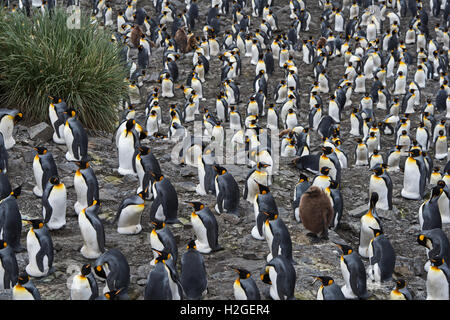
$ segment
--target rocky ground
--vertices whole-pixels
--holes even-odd
[[[346,243],[357,249],[359,242],[360,216],[365,213],[368,201],[368,181],[371,173],[367,167],[354,167],[354,138],[349,135],[349,120],[351,109],[345,109],[342,119],[341,136],[344,151],[348,154],[349,168],[343,170],[341,187],[344,200],[344,212],[340,227],[335,231],[330,231],[330,240],[312,244],[303,227],[294,219],[291,208],[294,187],[300,172],[290,165],[291,158],[282,158],[279,171],[275,176],[271,190],[277,202],[281,217],[291,233],[297,278],[295,292],[296,299],[315,299],[318,284],[312,285],[312,275],[330,275],[338,284],[344,285],[339,263],[340,253],[332,241]],[[8,175],[13,187],[23,183],[22,195],[17,201],[24,217],[40,217],[42,210],[41,200],[33,195],[34,180],[32,166],[35,145],[44,145],[53,153],[62,179],[68,191],[67,224],[63,229],[51,232],[55,248],[54,273],[44,278],[33,280],[45,300],[69,299],[68,285],[72,274],[88,261],[79,252],[82,242],[77,216],[73,209],[76,196],[73,186],[73,177],[77,167],[65,159],[66,146],[53,143],[45,132],[37,137],[30,136],[30,127],[18,124],[14,133],[17,143],[9,152],[10,164]],[[119,175],[117,156],[111,133],[92,133],[89,138],[89,153],[93,159],[91,163],[99,182],[102,207],[101,218],[105,227],[107,249],[116,248],[126,255],[131,271],[130,299],[142,299],[147,277],[152,268],[149,263],[153,256],[149,243],[150,227],[148,214],[150,206],[148,201],[142,220],[143,230],[139,235],[127,236],[118,234],[113,220],[121,200],[134,193],[138,182],[136,177]],[[219,242],[225,250],[204,256],[208,277],[208,293],[205,299],[233,299],[233,284],[236,274],[230,267],[235,266],[248,269],[252,274],[264,298],[268,299],[268,286],[260,280],[259,273],[266,263],[268,247],[266,242],[253,239],[250,233],[254,223],[253,207],[241,198],[241,218],[216,214],[220,230]],[[417,299],[424,299],[426,295],[424,265],[426,257],[424,248],[417,245],[416,238],[420,230],[417,215],[421,201],[408,201],[400,196],[403,180],[403,173],[390,174],[394,185],[393,200],[395,208],[391,211],[379,211],[386,235],[390,240],[397,254],[395,278],[404,278]],[[190,209],[184,201],[202,201],[213,210],[216,203],[214,195],[200,196],[194,191],[198,181],[196,168],[187,166],[182,167],[171,162],[170,153],[174,144],[165,140],[154,141],[144,140],[158,159],[164,174],[173,184],[178,193],[180,224],[169,225],[177,241],[180,256],[184,253],[187,242],[195,236],[190,221]],[[295,62],[300,72],[301,109],[299,115],[301,124],[306,125],[308,114],[308,90],[313,81],[312,67],[303,64],[300,52],[294,52]],[[220,61],[213,57],[210,62],[211,66],[204,89],[204,96],[208,99],[200,103],[213,111],[220,81]],[[242,74],[238,80],[243,101],[239,105],[242,115],[249,96],[253,93],[252,82],[254,75],[254,68],[245,56],[242,62]],[[287,29],[290,25],[288,0],[275,0],[273,7],[282,28]],[[313,16],[310,32],[301,33],[301,38],[318,35],[320,10],[316,1],[306,1],[307,8]],[[368,283],[369,299],[387,299],[394,284],[389,282],[380,285]],[[336,58],[330,61],[328,68],[332,90],[344,71],[343,58]],[[177,63],[180,70],[179,85],[184,82],[192,66],[192,55],[182,55]],[[249,169],[244,165],[230,165],[226,166],[236,179],[242,193],[246,174]],[[283,74],[281,68],[277,67],[275,73],[270,77],[268,102],[272,101],[274,88]],[[155,50],[150,71],[156,74],[161,70],[162,51]],[[185,104],[181,90],[176,90],[176,98],[170,99],[160,98],[160,105],[166,107],[170,103]],[[157,83],[151,80],[140,89],[143,101]],[[382,136],[382,150],[386,151],[394,144],[393,136]],[[20,270],[24,269],[28,259],[27,252],[17,254]],[[319,139],[314,131],[311,135],[312,152],[319,152]],[[435,92],[436,82],[430,81],[429,87],[422,92],[422,103],[426,96]],[[153,6],[149,1],[139,0],[137,4],[153,14]],[[144,108],[142,103],[138,108],[138,121],[143,124]],[[203,0],[199,5],[202,13],[206,13],[210,3]],[[22,241],[24,247],[28,227],[23,226]],[[376,110],[376,119],[383,119],[385,111]],[[230,17],[225,18],[222,25],[224,31],[229,24]],[[255,17],[252,21],[252,29],[261,20]],[[184,8],[184,3],[173,1],[179,9]],[[203,21],[197,25],[196,33],[200,34]],[[353,94],[352,101],[359,101],[361,95]],[[412,120],[412,129],[417,125],[418,120],[416,116]],[[167,120],[160,131],[167,133]],[[436,161],[436,165],[445,166],[445,161]],[[430,26],[434,26],[435,20],[430,17]],[[105,285],[99,282],[100,290]],[[329,97],[322,95],[325,102]],[[448,225],[443,228],[448,233]]]

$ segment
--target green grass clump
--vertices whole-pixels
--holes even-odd
[[[127,87],[124,81],[127,74],[126,68],[119,58],[119,48],[110,41],[111,35],[108,31],[99,29],[90,23],[88,17],[82,14],[79,29],[70,29],[66,26],[69,15],[62,9],[56,9],[50,19],[48,15],[43,16],[35,12],[31,18],[20,12],[11,13],[0,9],[0,102],[3,107],[20,109],[27,123],[48,121],[49,95],[62,97],[68,105],[78,111],[80,120],[86,128],[108,131],[112,131],[118,119],[117,105],[121,99],[126,97]]]

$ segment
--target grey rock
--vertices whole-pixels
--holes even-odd
[[[50,140],[51,138],[52,140],[53,131],[52,127],[46,123],[42,122],[40,123],[28,128],[28,132],[30,139],[35,140],[40,140],[45,142]]]

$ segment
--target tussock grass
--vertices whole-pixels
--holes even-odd
[[[68,14],[62,9],[56,9],[50,19],[48,15],[34,13],[31,18],[20,12],[11,13],[0,10],[0,102],[3,107],[20,109],[27,123],[48,121],[48,106],[50,101],[48,95],[60,96],[72,107],[78,111],[80,119],[86,128],[110,131],[114,129],[118,117],[117,106],[121,98],[126,98],[127,88],[124,79],[127,74],[124,64],[120,61],[118,48],[110,41],[111,35],[108,31],[99,29],[90,23],[87,16],[82,15],[80,29],[68,29],[67,24]]]

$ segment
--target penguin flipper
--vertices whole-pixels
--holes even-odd
[[[98,245],[101,252],[105,252],[105,235],[103,223],[101,221],[98,217],[98,216],[93,217],[94,214],[92,214],[86,213],[86,216],[94,228],[96,232]]]

